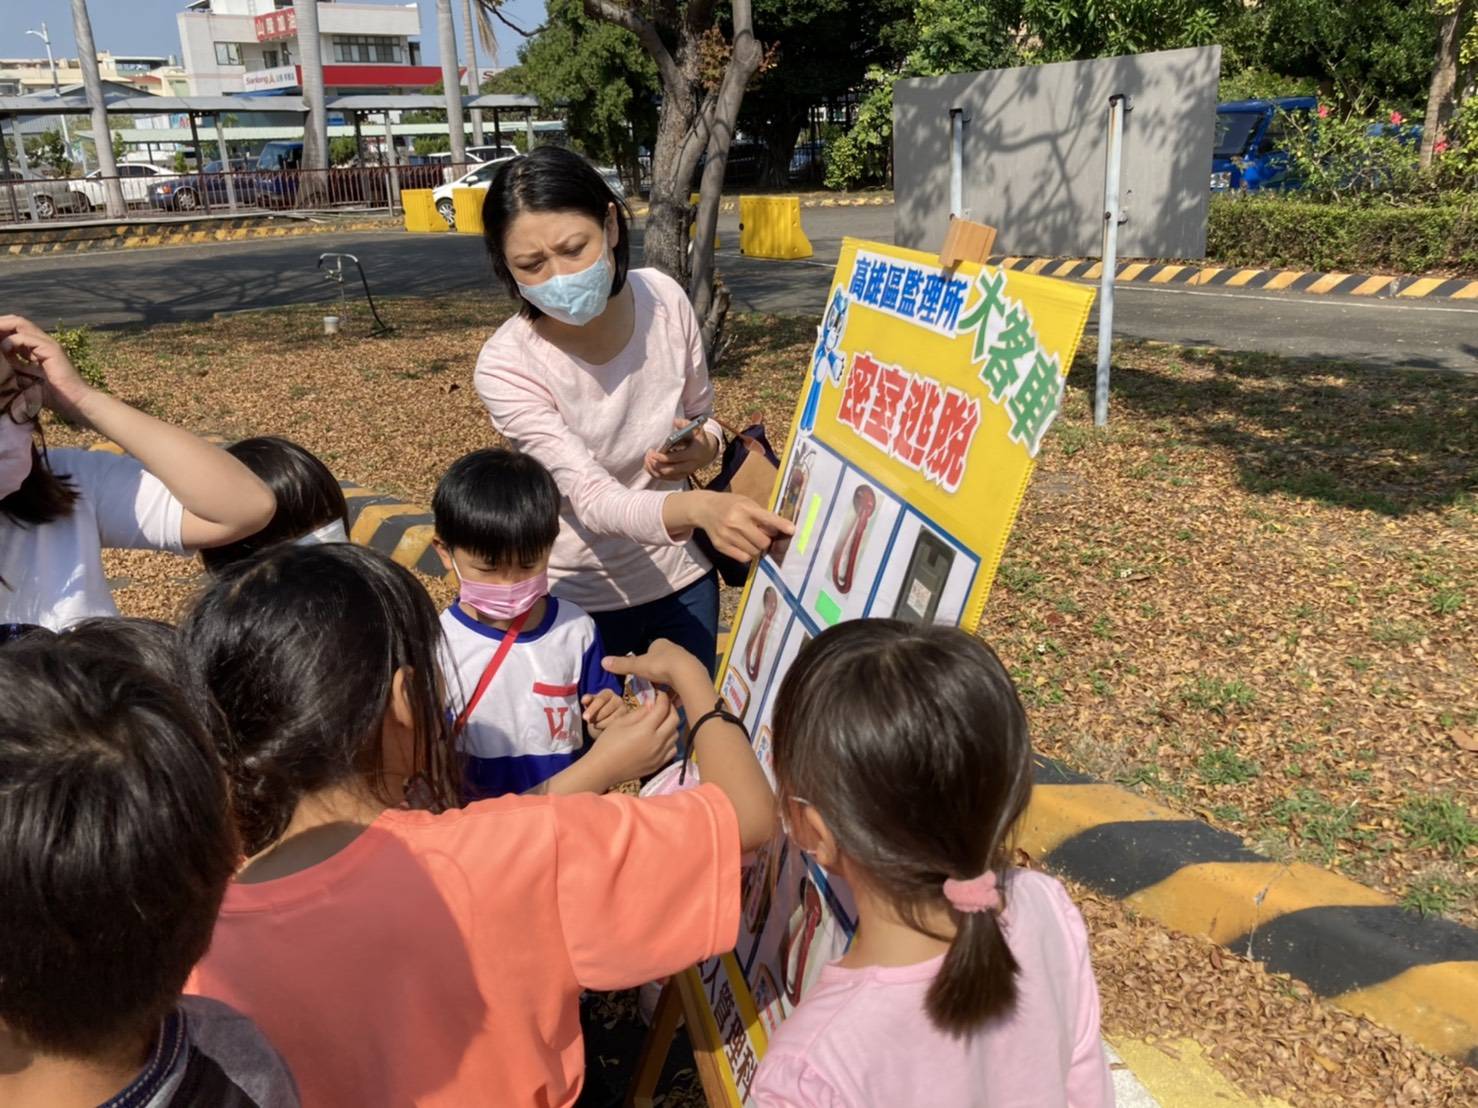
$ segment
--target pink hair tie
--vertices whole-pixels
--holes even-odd
[[[946,879],[943,884],[944,895],[953,908],[962,913],[974,913],[997,910],[1001,904],[996,872],[988,871],[980,876],[969,880]]]

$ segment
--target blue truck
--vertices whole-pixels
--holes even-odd
[[[1300,183],[1290,171],[1290,156],[1285,145],[1288,117],[1310,117],[1317,111],[1317,98],[1311,96],[1227,102],[1217,105],[1214,146],[1210,182],[1212,195],[1241,190],[1296,189]]]

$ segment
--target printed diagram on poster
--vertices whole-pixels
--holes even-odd
[[[841,621],[871,616],[976,629],[1043,437],[1061,408],[1066,369],[1077,350],[1094,290],[1035,275],[967,264],[945,271],[931,255],[848,239],[843,247],[797,407],[775,494],[775,511],[795,524],[795,534],[759,560],[742,597],[717,685],[728,706],[743,719],[773,785],[773,714],[779,684],[805,642]],[[748,863],[743,876],[743,914],[737,948],[678,979],[711,1102],[745,1106],[769,1037],[796,1006],[823,966],[844,954],[856,926],[853,899],[843,883],[782,837]]]

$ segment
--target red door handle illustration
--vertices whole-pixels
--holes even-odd
[[[850,592],[853,582],[857,560],[869,521],[876,508],[876,494],[870,486],[864,484],[855,489],[853,507],[855,517],[850,528],[838,542],[833,554],[831,566],[831,576],[838,591],[844,594]]]
[[[763,598],[764,613],[760,622],[750,634],[746,643],[744,656],[746,671],[751,680],[757,681],[764,656],[766,640],[778,609],[778,595],[773,587],[767,586]]]

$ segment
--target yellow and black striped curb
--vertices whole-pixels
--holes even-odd
[[[1116,267],[1115,283],[1143,283],[1157,285],[1230,288],[1374,297],[1435,298],[1478,301],[1478,279],[1387,275],[1375,275],[1281,269],[1268,269],[1121,260]],[[989,259],[989,264],[1025,272],[1063,278],[1096,281],[1102,276],[1102,261],[1090,259],[1067,259],[996,256]]]
[[[1104,894],[1174,930],[1202,936],[1304,982],[1320,997],[1401,1033],[1433,1051],[1478,1066],[1478,932],[1453,922],[1410,913],[1382,894],[1322,868],[1302,863],[1278,863],[1252,851],[1236,836],[1122,789],[1078,774],[1049,759],[1039,757],[1033,798],[1018,830],[1018,845],[1038,862]]]
[[[800,195],[800,207],[804,209],[815,208],[885,206],[894,204],[894,196],[890,193],[861,195]],[[644,200],[628,203],[630,214],[635,217],[644,217],[650,214],[650,204]],[[727,197],[720,202],[720,213],[737,214],[739,197]]]
[[[340,481],[348,508],[348,526],[350,540],[383,553],[401,565],[432,577],[445,577],[447,573],[432,545],[435,519],[425,506],[408,503],[347,481]]]
[[[0,257],[47,256],[136,248],[240,241],[327,233],[393,229],[400,226],[400,221],[380,217],[351,220],[311,220],[259,218],[212,220],[205,227],[198,224],[108,224],[51,230],[0,231]]]

